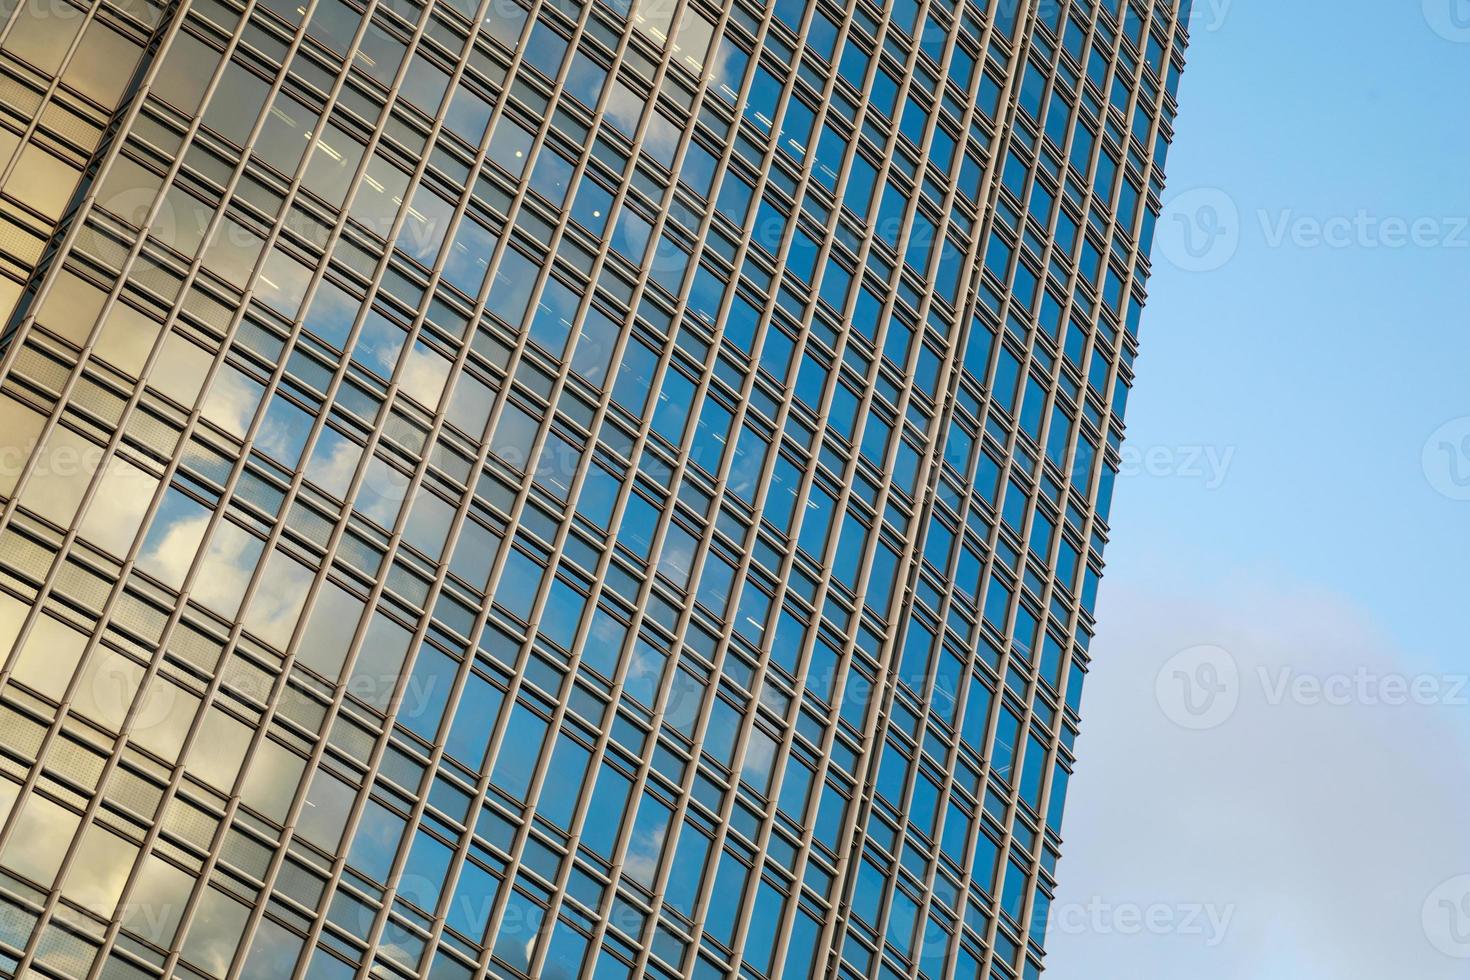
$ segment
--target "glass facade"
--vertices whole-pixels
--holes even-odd
[[[1038,976],[1137,328],[1189,14],[1181,0],[724,0],[0,0],[0,960],[0,974],[57,977],[1013,978]]]

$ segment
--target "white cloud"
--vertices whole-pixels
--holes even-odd
[[[1207,601],[1113,580],[1104,590],[1101,627],[1084,702],[1079,770],[1070,787],[1057,909],[1160,905],[1174,913],[1194,905],[1231,918],[1216,944],[1206,929],[1120,930],[1104,916],[1074,916],[1072,929],[1054,927],[1048,939],[1048,973],[1063,980],[1168,977],[1304,980],[1409,976],[1424,980],[1465,976],[1466,961],[1447,957],[1427,934],[1445,909],[1425,903],[1440,884],[1470,870],[1470,789],[1463,763],[1469,708],[1452,673],[1424,679],[1422,661],[1394,648],[1362,612],[1335,598],[1263,582],[1222,589]],[[1192,728],[1176,723],[1177,705],[1160,703],[1159,673],[1181,650],[1222,647],[1238,666],[1237,703],[1214,727]],[[1429,699],[1396,696],[1404,689],[1437,692]]]

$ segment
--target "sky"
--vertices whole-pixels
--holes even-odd
[[[1060,980],[1462,978],[1470,974],[1470,664],[1466,643],[1470,601],[1470,157],[1470,0],[1197,0],[1149,292],[1099,613],[1050,929],[1048,974]]]

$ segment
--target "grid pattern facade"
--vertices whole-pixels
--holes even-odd
[[[0,0],[0,971],[5,976],[93,977],[1006,978],[1038,976],[1108,513],[1188,18],[1188,0],[777,0],[772,8],[746,0]]]

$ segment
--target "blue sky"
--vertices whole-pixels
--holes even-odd
[[[1193,33],[1134,391],[1128,408],[1128,476],[1119,480],[1079,757],[1068,810],[1058,906],[1072,918],[1049,937],[1052,975],[1096,980],[1187,975],[1202,978],[1465,976],[1470,934],[1469,840],[1470,693],[1465,691],[1470,532],[1470,132],[1470,1],[1331,2],[1324,0],[1196,0]],[[1129,928],[1130,909],[1153,910],[1155,927]],[[1193,683],[1215,685],[1190,703],[1174,702]],[[1229,920],[1217,935],[1184,923]]]

